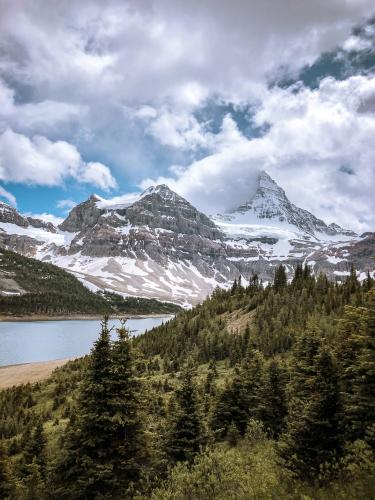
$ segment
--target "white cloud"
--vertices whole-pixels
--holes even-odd
[[[144,106],[140,106],[134,113],[134,117],[141,119],[146,119],[155,118],[157,115],[157,111],[156,109],[152,107],[147,105],[142,105]]]
[[[24,183],[49,186],[62,185],[66,179],[70,177],[82,182],[92,184],[105,189],[116,187],[116,182],[109,170],[105,165],[98,163],[87,163],[83,161],[77,149],[72,145],[64,141],[53,142],[42,136],[35,136],[31,139],[24,135],[15,133],[11,129],[7,129],[0,137],[0,179],[4,181],[20,182]]]
[[[156,118],[150,122],[146,130],[150,134],[160,142],[161,144],[184,150],[193,150],[200,146],[205,146],[207,142],[206,131],[205,133],[204,124],[199,123],[197,119],[190,113],[185,111],[173,112],[163,108]]]
[[[0,77],[0,132],[9,127],[15,128],[20,131],[31,130],[40,132],[53,130],[59,126],[64,122],[70,122],[79,118],[83,118],[87,110],[85,106],[68,103],[49,100],[21,104],[16,102],[15,95],[15,91],[7,86]]]
[[[0,197],[5,198],[9,203],[15,207],[17,206],[17,201],[15,196],[11,193],[6,190],[1,186],[0,187]]]
[[[327,78],[321,82],[319,89],[311,90],[303,87],[288,89],[274,89],[270,91],[255,115],[255,122],[259,125],[269,125],[269,130],[262,138],[246,139],[236,127],[232,119],[226,117],[221,132],[215,137],[214,152],[201,160],[193,162],[188,168],[174,168],[171,176],[143,181],[142,186],[165,182],[206,212],[213,212],[238,205],[250,197],[254,188],[254,181],[259,170],[267,170],[286,190],[293,202],[312,211],[329,222],[334,221],[361,231],[375,228],[375,203],[373,192],[375,181],[375,115],[368,111],[368,105],[375,97],[375,77],[356,76],[343,81]]]
[[[368,141],[373,128],[370,93],[366,98],[364,81],[342,85],[326,81],[318,91],[268,91],[265,83],[282,65],[297,71],[304,64],[313,62],[322,52],[342,46],[347,50],[362,50],[364,41],[357,36],[350,37],[352,27],[373,12],[373,0],[315,0],[311,2],[296,0],[274,0],[270,2],[214,0],[179,2],[172,0],[108,0],[72,0],[58,3],[41,0],[12,2],[0,0],[0,135],[0,179],[59,186],[68,177],[108,189],[116,184],[108,168],[99,162],[85,163],[80,157],[105,158],[122,178],[133,183],[145,177],[159,177],[167,163],[183,163],[205,150],[209,156],[194,163],[187,169],[175,164],[171,169],[170,180],[180,192],[211,212],[220,202],[229,205],[249,195],[256,171],[265,167],[286,187],[295,201],[321,215],[344,220],[345,197],[349,196],[350,224],[365,227],[372,225],[373,203],[368,194],[368,179],[373,180],[373,143]],[[219,134],[213,134],[194,111],[206,103],[224,103],[260,105],[255,118],[258,124],[269,124],[270,130],[261,138],[250,140],[243,136],[232,117],[225,117]],[[338,169],[349,164],[356,175],[349,176]],[[306,189],[300,188],[301,180],[306,181]]]
[[[69,199],[61,199],[63,200],[59,200],[56,204],[57,208],[60,208],[69,210],[75,207],[78,204],[74,201]]]
[[[116,181],[112,175],[108,167],[99,162],[89,162],[83,164],[83,168],[80,168],[76,176],[79,181],[82,182],[94,185],[106,190],[117,187]]]
[[[64,220],[64,218],[55,216],[55,215],[48,213],[26,213],[23,215],[39,219],[45,222],[49,222],[56,226],[60,225]]]
[[[98,0],[66,2],[57,9],[54,3],[35,0],[31,9],[27,0],[12,2],[1,0],[0,29],[10,57],[2,61],[1,68],[19,78],[24,77],[41,91],[61,96],[67,93],[79,96],[85,101],[104,94],[144,102],[167,96],[176,99],[190,100],[194,104],[199,103],[209,90],[235,89],[241,81],[261,77],[281,64],[301,65],[346,39],[353,24],[373,11],[372,0],[318,0],[302,3],[298,0],[276,0],[270,3],[253,0],[238,1],[234,5],[226,0],[179,2],[172,0],[141,2],[112,0],[104,4]]]
[[[344,42],[343,47],[344,50],[349,52],[351,51],[355,51],[359,52],[363,50],[373,49],[373,41],[364,39],[357,36],[351,36]]]

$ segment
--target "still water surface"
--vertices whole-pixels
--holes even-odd
[[[100,320],[70,320],[68,321],[43,321],[21,322],[0,322],[0,366],[23,363],[52,360],[85,355],[89,352],[100,331]],[[138,335],[170,319],[169,317],[154,317],[129,319],[126,324],[132,335]],[[119,320],[110,320],[110,326],[119,326]],[[112,332],[113,338],[115,338],[115,332]]]

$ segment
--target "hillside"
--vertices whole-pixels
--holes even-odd
[[[332,284],[323,274],[316,279],[307,267],[298,266],[291,284],[287,282],[284,268],[277,268],[273,285],[264,288],[255,276],[247,287],[236,281],[228,292],[217,289],[211,298],[191,310],[179,312],[173,320],[130,341],[124,327],[119,328],[117,341],[110,341],[106,322],[90,355],[59,368],[46,382],[0,391],[0,436],[5,446],[0,464],[7,473],[7,487],[16,493],[33,491],[34,497],[58,499],[94,498],[100,492],[101,497],[174,500],[271,498],[299,500],[309,498],[342,500],[373,498],[375,398],[373,390],[375,294],[374,281],[369,277],[360,284],[353,269],[344,284]],[[103,469],[108,475],[103,482]]]
[[[106,314],[138,314],[161,313],[173,313],[179,310],[178,306],[150,299],[124,298],[115,294],[103,294],[93,293],[80,282],[77,278],[66,271],[52,264],[43,262],[6,250],[0,249],[0,314],[7,315],[23,315],[27,314],[48,315],[91,314],[99,315]]]

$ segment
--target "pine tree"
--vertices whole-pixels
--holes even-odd
[[[258,420],[260,419],[261,411],[263,406],[264,364],[264,356],[258,351],[251,348],[248,351],[246,356],[243,361],[241,368],[241,375],[244,386],[243,390],[246,396],[246,400],[248,416],[247,421],[251,418]],[[244,431],[243,429],[242,434],[242,436]]]
[[[365,292],[366,290],[366,292],[370,291],[373,285],[374,280],[372,279],[369,271],[367,271],[367,275],[365,280],[364,280],[362,285]]]
[[[262,388],[262,406],[260,412],[260,417],[265,427],[271,436],[277,439],[283,430],[285,418],[287,414],[286,387],[286,375],[285,371],[280,365],[277,360],[272,360],[266,370],[264,380],[264,384]]]
[[[206,379],[204,387],[204,391],[206,395],[212,395],[215,391],[214,383],[218,376],[217,368],[216,366],[216,362],[213,358],[209,363]]]
[[[236,292],[238,287],[237,279],[235,278],[231,288],[231,293],[233,296]]]
[[[140,385],[134,375],[133,356],[128,332],[124,322],[117,331],[119,339],[114,343],[112,356],[110,388],[111,392],[109,404],[112,417],[112,425],[109,433],[110,445],[112,454],[110,458],[113,469],[113,474],[116,481],[113,492],[118,491],[125,495],[129,488],[139,480],[142,469],[147,464],[147,449],[143,425],[143,414],[141,409],[140,392]]]
[[[263,356],[257,350],[249,349],[241,367],[236,367],[234,373],[232,380],[227,383],[223,391],[217,395],[211,421],[211,428],[219,439],[223,439],[227,434],[230,426],[235,425],[242,437],[245,432],[247,424],[250,418],[259,419],[263,405],[262,396],[263,372],[264,362]]]
[[[129,497],[134,486],[140,478],[141,472],[147,461],[147,450],[145,442],[139,383],[135,377],[131,344],[124,323],[118,330],[118,340],[111,344],[107,318],[102,324],[102,331],[99,339],[95,344],[92,352],[89,366],[78,402],[77,414],[68,428],[62,458],[56,468],[58,487],[56,493],[59,498],[75,499],[98,498]]]
[[[173,413],[168,415],[168,426],[167,435],[165,441],[165,451],[167,455],[172,462],[186,461],[191,462],[196,454],[198,453],[205,442],[204,432],[198,409],[198,404],[196,392],[194,385],[194,378],[195,372],[190,361],[184,368],[181,377],[181,384],[175,393],[175,400],[172,406],[174,408]]]
[[[285,268],[282,264],[276,268],[274,280],[274,287],[276,291],[279,291],[283,289],[287,284],[287,278],[285,270]]]
[[[292,286],[295,288],[300,288],[303,282],[303,268],[301,263],[297,263],[294,273],[294,276],[292,282]]]
[[[304,399],[298,398],[292,406],[288,418],[286,432],[282,435],[278,450],[285,463],[286,467],[293,471],[298,477],[315,483],[320,473],[324,473],[321,479],[328,479],[330,467],[340,455],[342,447],[342,431],[340,427],[340,419],[342,415],[341,401],[340,397],[338,372],[331,355],[327,349],[322,347],[315,359],[314,366],[315,375],[309,382],[310,388]],[[300,407],[297,412],[297,403]]]
[[[46,462],[46,439],[43,428],[43,425],[41,421],[39,421],[25,446],[24,455],[24,461],[26,464],[30,464],[34,461],[38,466],[41,474],[44,476],[45,472]]]
[[[290,394],[293,395],[293,402],[297,402],[297,406],[300,406],[298,400],[302,401],[309,397],[311,393],[311,384],[316,374],[315,359],[318,353],[322,343],[321,333],[317,323],[310,323],[306,329],[296,340],[293,349],[293,353],[291,371],[290,377],[291,381],[288,388]]]
[[[67,429],[64,441],[64,446],[55,469],[56,496],[62,499],[80,499],[95,498],[100,495],[104,496],[115,487],[111,460],[112,454],[110,437],[112,428],[111,400],[107,395],[111,395],[112,366],[110,336],[107,318],[102,322],[102,330],[99,338],[94,344],[91,354],[88,368],[83,381],[75,415]]]
[[[215,434],[220,439],[224,439],[228,432],[230,426],[234,423],[241,435],[244,435],[249,417],[249,406],[242,371],[236,366],[232,380],[227,381],[226,385],[222,391],[216,396],[211,422],[211,427]]]
[[[346,342],[341,347],[341,362],[344,373],[344,394],[347,431],[347,437],[352,440],[357,439],[364,439],[371,445],[375,447],[375,290],[371,289],[368,294],[368,305],[363,308],[351,308],[346,310],[346,317],[342,324],[342,328],[347,333]]]
[[[2,442],[0,440],[0,498],[5,500],[13,498],[14,490],[14,482],[11,473],[9,460]]]

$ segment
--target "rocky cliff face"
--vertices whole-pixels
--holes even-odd
[[[22,216],[18,211],[6,203],[0,202],[0,222],[18,225],[18,226],[23,227],[28,227],[29,223],[26,217]]]
[[[0,245],[25,254],[60,265],[73,273],[92,289],[110,289],[124,294],[158,298],[183,303],[195,303],[201,300],[216,286],[227,286],[240,274],[246,279],[256,272],[265,281],[272,281],[276,265],[283,263],[290,275],[298,261],[308,263],[315,272],[325,271],[331,279],[343,279],[348,272],[351,261],[363,273],[374,270],[374,263],[371,257],[375,252],[375,232],[359,236],[334,224],[327,225],[310,213],[290,203],[285,193],[266,173],[261,173],[256,191],[248,201],[236,209],[210,219],[165,185],[149,188],[130,203],[113,204],[94,195],[74,208],[58,228],[38,220],[24,217],[8,205],[0,205]]]

